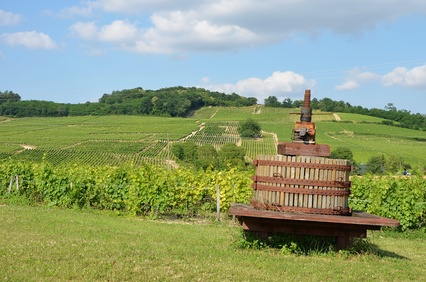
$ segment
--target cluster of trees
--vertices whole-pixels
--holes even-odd
[[[22,100],[21,99],[20,95],[11,91],[5,90],[7,91],[3,91],[5,92],[0,91],[0,105],[4,103],[10,102],[14,102]]]
[[[96,102],[92,103],[90,102],[78,104],[68,104],[34,100],[22,101],[19,95],[9,91],[4,93],[0,92],[0,115],[15,117],[44,116],[62,116],[101,115],[151,115],[160,116],[183,117],[200,108],[206,106],[249,106],[257,104],[257,99],[252,97],[249,98],[243,97],[234,93],[229,95],[224,93],[210,91],[205,89],[192,87],[188,88],[179,86],[154,90],[145,90],[141,88],[127,89],[119,91],[114,91],[110,94],[105,94]]]
[[[245,152],[243,148],[239,147],[235,144],[231,143],[224,144],[218,152],[212,144],[206,144],[199,146],[192,142],[173,143],[171,150],[181,163],[193,166],[196,168],[205,170],[210,169],[225,169],[229,167],[238,167],[242,168],[246,166],[245,159]]]
[[[410,164],[406,163],[401,156],[396,156],[392,155],[386,158],[383,154],[379,155],[373,156],[368,160],[366,164],[358,163],[354,160],[352,151],[348,148],[344,147],[338,147],[330,153],[330,158],[338,159],[342,159],[349,160],[354,167],[354,173],[358,175],[362,175],[368,173],[376,175],[382,175],[387,173],[400,174],[406,174],[408,169],[412,169],[411,168]]]
[[[251,118],[248,119],[244,121],[241,121],[237,129],[237,130],[241,137],[252,138],[259,138],[262,136],[261,133],[261,127],[258,122],[254,120]]]
[[[391,103],[387,104],[384,109],[380,109],[374,108],[370,109],[359,106],[355,106],[343,101],[335,101],[329,98],[324,98],[319,100],[314,97],[311,101],[311,107],[314,109],[320,110],[324,112],[334,112],[353,113],[377,117],[388,120],[383,122],[384,124],[398,126],[419,130],[426,130],[426,115],[418,113],[414,114],[406,110],[399,110]],[[284,99],[281,103],[275,96],[270,96],[264,100],[264,105],[270,107],[297,108],[301,107],[303,104],[302,100],[293,101],[289,98]]]

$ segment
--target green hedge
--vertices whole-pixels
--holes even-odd
[[[0,166],[0,194],[7,195],[12,178],[14,182],[10,193],[23,195],[30,200],[60,207],[88,207],[98,209],[118,211],[128,214],[160,215],[171,213],[195,213],[202,209],[216,209],[216,187],[220,187],[221,203],[221,210],[226,212],[232,202],[239,202],[248,203],[252,196],[250,173],[239,171],[233,168],[223,171],[195,171],[183,168],[169,170],[165,168],[148,164],[138,167],[130,165],[116,166],[101,166],[69,165],[56,167],[48,163],[12,162],[2,162]],[[14,176],[18,176],[19,190],[15,190],[16,184]]]
[[[0,195],[7,196],[11,181],[17,175],[19,180],[19,190],[15,190],[16,180],[12,184],[11,194],[23,195],[31,201],[64,207],[88,207],[97,209],[117,211],[133,215],[161,215],[177,213],[184,214],[196,214],[201,211],[216,209],[216,187],[220,186],[221,202],[221,210],[227,212],[231,202],[248,203],[252,197],[251,178],[252,172],[239,170],[235,168],[219,171],[196,171],[186,168],[172,169],[148,164],[141,166],[126,165],[118,166],[98,166],[76,165],[54,166],[46,162],[38,163],[5,161],[0,163]],[[401,224],[400,230],[415,229],[426,229],[426,179],[422,176],[380,176],[367,175],[360,177],[352,177],[352,193],[349,198],[349,206],[355,210],[363,210],[369,213],[399,220]]]
[[[422,176],[395,176],[391,175],[383,176],[366,175],[361,177],[352,177],[352,193],[349,199],[349,206],[355,210],[363,210],[369,213],[399,220],[401,225],[401,230],[412,229],[421,229],[426,230],[425,226],[426,222],[426,179]]]

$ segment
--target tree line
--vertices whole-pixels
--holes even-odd
[[[352,113],[371,116],[385,119],[382,123],[387,125],[391,125],[418,130],[426,130],[426,115],[418,113],[414,114],[406,110],[399,110],[391,103],[387,104],[384,109],[372,108],[370,109],[359,106],[355,106],[343,101],[336,101],[329,98],[324,98],[319,100],[314,97],[311,101],[311,105],[312,109],[316,109],[325,112],[331,112]],[[303,104],[303,100],[297,100],[293,101],[289,98],[284,99],[281,103],[275,96],[270,96],[264,100],[264,105],[268,107],[297,108],[301,107]]]
[[[230,94],[207,90],[202,88],[177,86],[155,90],[145,90],[140,87],[115,91],[109,94],[105,94],[96,102],[89,102],[76,104],[58,103],[49,101],[31,100],[21,100],[20,95],[11,91],[0,92],[0,115],[12,117],[44,117],[67,116],[100,115],[148,115],[178,117],[184,117],[196,110],[206,106],[248,106],[255,105],[258,101],[253,97],[244,97],[234,93]],[[392,125],[419,130],[426,130],[426,115],[418,113],[414,114],[406,110],[398,110],[392,103],[388,103],[383,110],[375,108],[370,109],[359,106],[355,106],[343,101],[335,101],[329,98],[318,99],[312,98],[311,107],[324,112],[334,112],[353,113],[377,117],[385,119],[382,123]],[[303,104],[302,100],[293,100],[286,98],[281,102],[274,96],[270,96],[264,100],[265,107],[300,108]]]
[[[14,117],[42,117],[96,115],[149,115],[175,117],[184,117],[196,110],[206,106],[249,106],[257,104],[257,99],[253,97],[244,97],[234,93],[228,94],[208,90],[201,88],[176,86],[178,87],[163,88],[158,90],[145,90],[140,87],[132,89],[127,89],[118,91],[114,91],[110,94],[105,94],[100,98],[98,102],[90,102],[75,104],[57,103],[49,101],[29,100],[21,100],[20,95],[10,91],[0,92],[0,115]]]

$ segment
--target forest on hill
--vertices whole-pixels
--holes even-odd
[[[57,103],[49,101],[31,100],[21,100],[20,95],[11,91],[0,92],[0,116],[17,117],[47,117],[70,116],[101,115],[146,115],[170,117],[186,117],[196,110],[208,106],[228,106],[239,107],[255,105],[259,102],[253,97],[244,97],[235,93],[229,94],[207,90],[202,88],[177,86],[155,90],[145,90],[140,87],[114,91],[110,94],[105,94],[96,102],[89,102],[77,104]],[[311,108],[325,112],[331,112],[354,113],[387,119],[382,123],[418,130],[426,130],[426,115],[405,110],[398,110],[392,103],[388,103],[383,110],[375,108],[370,109],[359,106],[355,106],[343,101],[335,101],[329,98],[318,99],[314,98],[311,102]],[[264,100],[264,106],[269,107],[298,108],[304,103],[301,99],[293,101],[288,97],[281,102],[274,96],[270,96]]]
[[[33,100],[21,100],[20,95],[10,91],[0,92],[0,116],[19,117],[45,117],[97,115],[145,115],[179,117],[184,117],[196,110],[206,106],[248,106],[257,104],[257,99],[251,97],[247,98],[234,93],[230,95],[226,94],[193,87],[187,88],[179,86],[177,87],[164,88],[157,90],[145,90],[140,87],[132,89],[127,89],[118,91],[114,91],[110,94],[105,94],[100,98],[98,102],[89,102],[77,104],[55,103],[56,102]]]
[[[385,109],[372,108],[370,109],[359,106],[355,106],[343,101],[336,101],[329,98],[324,98],[319,100],[314,97],[311,102],[311,108],[325,112],[329,112],[352,113],[376,117],[386,119],[383,123],[387,125],[393,125],[416,130],[426,130],[426,115],[418,113],[414,114],[406,110],[398,110],[392,103],[388,103],[385,107]],[[281,102],[274,96],[270,96],[264,100],[264,105],[268,107],[297,108],[301,107],[303,104],[302,100],[293,101],[289,98],[285,99]]]

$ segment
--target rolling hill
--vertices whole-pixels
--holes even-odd
[[[174,158],[169,149],[171,143],[190,141],[200,144],[213,144],[217,150],[224,144],[230,142],[240,145],[245,149],[248,159],[253,159],[259,154],[276,154],[276,142],[290,142],[292,128],[299,115],[293,113],[295,109],[273,108],[256,105],[247,107],[205,107],[194,112],[190,117],[184,118],[141,116],[86,116],[68,117],[0,118],[0,159],[32,160],[39,161],[44,158],[56,164],[67,162],[80,162],[92,164],[117,164],[130,161],[134,163],[153,162],[163,164]],[[404,161],[412,165],[423,165],[426,161],[426,152],[424,148],[426,141],[426,132],[382,124],[383,119],[363,115],[343,113],[323,113],[314,111],[313,121],[317,128],[317,143],[330,145],[331,150],[341,147],[347,147],[352,151],[357,162],[364,163],[372,156],[379,155],[403,157]],[[263,139],[241,139],[237,132],[239,122],[253,117],[261,126],[263,131]]]

